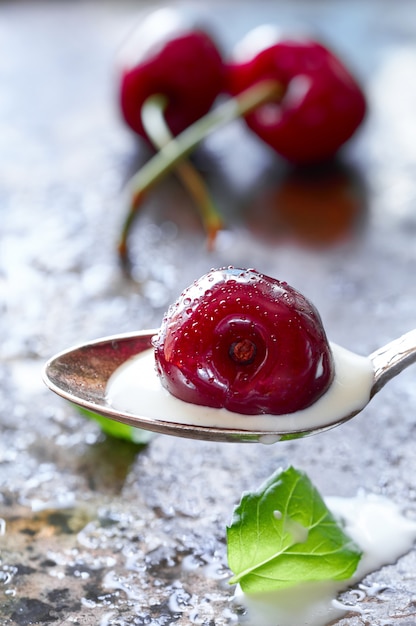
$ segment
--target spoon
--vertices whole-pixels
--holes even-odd
[[[51,358],[46,364],[43,371],[43,379],[50,389],[65,399],[83,408],[131,426],[160,433],[195,439],[226,442],[251,442],[287,440],[301,437],[323,431],[336,426],[350,419],[360,412],[364,407],[317,428],[286,432],[278,427],[279,421],[277,415],[275,431],[260,431],[202,426],[196,426],[166,421],[115,409],[106,401],[106,388],[108,380],[115,370],[129,359],[151,348],[151,339],[158,330],[144,330],[134,333],[122,334],[100,339],[64,351]],[[369,359],[372,365],[374,374],[369,400],[388,382],[416,360],[416,328],[370,354]]]

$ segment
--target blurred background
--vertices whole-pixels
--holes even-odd
[[[117,253],[118,236],[128,207],[127,181],[149,158],[152,152],[124,123],[120,110],[118,51],[136,23],[159,6],[152,2],[2,1],[0,5],[0,621],[3,626],[52,623],[93,625],[162,624],[233,624],[239,621],[226,582],[225,526],[243,490],[255,488],[274,470],[289,463],[306,470],[323,494],[354,495],[358,489],[388,495],[415,518],[415,461],[412,441],[416,426],[415,372],[412,368],[390,383],[361,416],[341,428],[306,440],[270,446],[202,443],[157,436],[147,444],[111,436],[46,389],[41,380],[42,364],[55,353],[77,343],[121,332],[157,327],[167,307],[189,283],[214,266],[250,266],[294,285],[317,305],[330,339],[364,355],[416,326],[416,209],[416,5],[412,0],[392,1],[297,0],[166,3],[187,12],[197,12],[215,35],[226,58],[248,30],[265,23],[276,25],[284,34],[309,33],[336,51],[363,86],[368,102],[368,116],[335,161],[318,168],[294,169],[237,120],[209,136],[191,157],[225,219],[213,251],[207,251],[204,231],[190,196],[175,175],[167,176],[147,195],[130,235],[130,272],[126,275]],[[351,613],[339,625],[414,624],[415,557],[412,553],[368,579],[384,590],[362,597],[362,616]]]

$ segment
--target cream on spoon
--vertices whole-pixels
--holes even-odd
[[[148,415],[141,407],[137,412],[118,409],[108,403],[109,382],[113,374],[122,366],[151,348],[151,340],[157,330],[145,330],[130,334],[122,334],[96,340],[64,351],[51,358],[46,364],[43,371],[43,379],[48,387],[66,400],[111,419],[136,427],[160,433],[190,438],[215,441],[250,442],[284,439],[312,434],[341,424],[360,412],[366,405],[359,407],[352,413],[347,413],[317,427],[309,427],[304,430],[295,428],[290,433],[280,427],[278,416],[274,420],[271,431],[245,430],[241,427],[241,420],[248,416],[240,416],[239,424],[234,428],[192,425],[170,421],[165,413],[160,420]],[[387,382],[416,361],[416,328],[365,357],[358,357],[371,363],[372,373],[369,394],[370,400]],[[153,376],[153,363],[149,362],[150,371],[148,375]]]
[[[319,313],[311,302],[290,285],[252,270],[229,267],[211,271],[190,285],[169,308],[158,331],[147,331],[100,340],[60,354],[47,363],[44,373],[45,382],[52,390],[89,410],[129,425],[162,433],[209,440],[271,443],[322,431],[346,421],[362,410],[373,396],[387,381],[416,360],[416,331],[412,331],[365,358],[328,342]]]
[[[119,410],[134,414],[142,413],[154,419],[197,427],[236,430],[259,433],[259,442],[272,443],[281,439],[281,434],[271,434],[277,427],[281,433],[288,434],[323,429],[361,410],[369,402],[374,375],[371,359],[357,355],[335,344],[331,344],[335,365],[335,377],[327,392],[312,405],[304,409],[289,414],[275,415],[266,414],[258,415],[242,415],[223,408],[218,409],[185,402],[173,396],[162,386],[155,367],[153,350],[147,351],[125,363],[109,379],[106,389],[106,395],[109,405]]]

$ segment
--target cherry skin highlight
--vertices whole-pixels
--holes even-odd
[[[144,139],[148,139],[141,117],[142,106],[150,96],[159,95],[166,97],[167,105],[164,113],[168,127],[173,135],[178,135],[193,123],[208,112],[222,89],[225,80],[224,67],[221,54],[212,36],[198,25],[182,16],[180,11],[170,8],[162,8],[153,13],[140,23],[131,35],[120,55],[121,59],[119,97],[122,115],[127,125]]]
[[[367,107],[365,97],[358,82],[335,54],[317,41],[306,39],[283,39],[262,48],[258,46],[255,54],[248,53],[238,60],[232,59],[228,66],[227,84],[229,92],[234,95],[263,80],[276,80],[285,92],[279,102],[271,102],[259,107],[244,117],[248,127],[280,155],[289,161],[299,164],[317,163],[332,158],[345,142],[353,135],[364,119]],[[265,35],[259,30],[259,38]],[[254,30],[250,37],[256,36]]]
[[[305,297],[289,285],[250,269],[224,268],[211,271],[189,286],[169,309],[164,318],[158,334],[153,339],[156,366],[162,385],[173,395],[186,402],[218,408],[225,408],[233,412],[250,415],[263,414],[287,414],[306,408],[318,400],[330,386],[334,375],[333,358],[318,311]]]

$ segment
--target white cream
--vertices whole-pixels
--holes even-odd
[[[164,421],[201,427],[213,427],[261,432],[274,431],[293,432],[323,428],[335,423],[339,420],[362,409],[369,402],[374,373],[370,359],[353,353],[335,344],[331,344],[335,366],[335,378],[327,392],[311,406],[303,410],[283,415],[244,415],[224,410],[187,403],[176,398],[163,388],[155,370],[153,350],[149,350],[129,360],[116,370],[107,383],[106,396],[108,404],[120,411]],[[264,444],[269,442],[265,433]]]
[[[302,624],[309,626],[324,626],[342,617],[349,611],[362,613],[366,611],[358,605],[347,606],[336,600],[339,593],[362,580],[366,575],[388,564],[393,563],[410,550],[416,538],[416,522],[404,517],[395,504],[383,497],[361,494],[354,498],[344,498],[334,497],[326,499],[327,505],[337,518],[341,520],[347,533],[362,549],[363,555],[354,576],[346,581],[336,581],[302,584],[284,591],[265,594],[245,595],[238,586],[234,598],[235,603],[246,607],[246,615],[239,619],[239,623],[249,626],[298,626]]]

